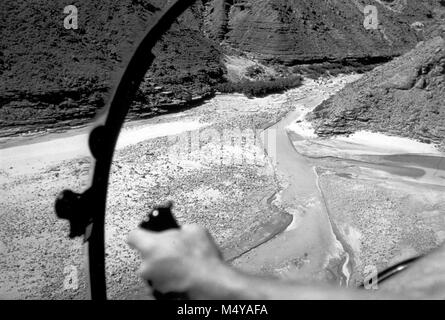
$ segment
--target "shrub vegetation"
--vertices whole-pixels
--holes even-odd
[[[284,92],[283,91],[301,86],[302,82],[302,77],[298,76],[294,76],[290,78],[285,78],[270,80],[250,81],[248,80],[240,82],[232,83],[234,82],[227,82],[219,84],[214,87],[216,91],[224,93],[242,93],[249,97],[259,97],[274,93]]]

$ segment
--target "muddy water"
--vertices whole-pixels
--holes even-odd
[[[312,159],[297,152],[293,142],[303,138],[285,129],[303,114],[306,109],[311,109],[333,93],[326,85],[320,85],[318,89],[308,93],[304,99],[289,97],[288,102],[296,106],[294,110],[278,123],[265,130],[263,136],[264,144],[268,154],[276,164],[276,170],[282,184],[281,192],[278,193],[273,204],[292,215],[293,219],[287,230],[276,237],[235,260],[233,264],[245,270],[260,273],[274,274],[293,279],[308,279],[331,280],[336,283],[347,285],[352,271],[351,263],[353,259],[330,218],[329,209],[325,202]],[[406,154],[386,155],[368,155],[364,154],[356,159],[344,159],[332,157],[326,161],[334,162],[343,161],[353,166],[370,168],[374,172],[381,172],[386,178],[394,181],[398,179],[440,185],[445,185],[445,158],[439,156]],[[35,170],[41,159],[48,159],[48,150],[53,150],[52,159],[57,161],[83,155],[83,150],[70,150],[71,146],[83,145],[80,143],[66,143],[76,138],[86,142],[85,135],[69,136],[69,140],[51,141],[53,147],[35,143],[13,151],[5,149],[0,150],[1,166],[8,169],[13,167],[21,172],[25,166]],[[131,128],[123,132],[123,145],[130,145],[142,140],[199,128],[203,125],[194,121],[181,121],[171,122],[167,125],[160,124]],[[41,152],[36,157],[36,161],[29,163],[31,151]],[[354,179],[349,173],[338,173],[340,177]],[[178,132],[172,132],[171,127],[177,128]],[[273,144],[266,140],[273,139]],[[342,86],[334,83],[338,88]],[[47,162],[40,164],[47,166]]]
[[[412,173],[418,171],[418,172],[422,171],[422,175],[418,177],[424,180],[428,180],[431,182],[443,185],[445,185],[445,157],[424,155],[405,154],[403,155],[392,155],[377,157],[376,161],[382,161],[384,165],[388,166],[408,169],[405,175],[410,177]]]
[[[284,184],[282,190],[277,196],[274,204],[293,215],[293,221],[286,231],[270,241],[246,254],[235,261],[234,265],[251,272],[256,273],[274,274],[284,277],[294,279],[315,278],[321,280],[331,280],[337,283],[347,283],[349,272],[348,265],[349,257],[336,237],[331,225],[328,213],[317,182],[317,175],[312,164],[303,156],[297,153],[290,139],[286,128],[301,115],[301,110],[295,110],[287,115],[283,120],[264,131],[264,140],[273,137],[277,143],[272,144],[265,141],[265,148],[276,165],[277,173]],[[327,96],[319,93],[300,100],[298,104],[311,107],[322,102]],[[273,145],[273,149],[269,146]]]
[[[396,180],[409,180],[417,182],[433,184],[441,186],[445,186],[445,157],[416,154],[398,154],[396,155],[384,155],[380,156],[372,155],[365,155],[357,157],[357,159],[345,159],[330,157],[322,158],[326,160],[330,158],[332,162],[337,161],[341,161],[357,167],[367,168],[385,173],[393,179]],[[345,178],[353,178],[350,174],[342,173],[338,173],[337,176]],[[313,159],[317,159],[317,157],[313,157]]]
[[[382,179],[389,185],[404,184],[416,187],[419,183],[426,186],[445,187],[445,158],[440,153],[428,154],[411,154],[392,152],[385,154],[389,139],[384,138],[383,147],[379,145],[382,141],[378,140],[371,143],[362,145],[352,142],[352,149],[343,149],[344,143],[331,146],[327,144],[329,153],[338,151],[338,156],[322,156],[316,143],[303,148],[304,153],[299,151],[294,142],[308,139],[288,130],[304,113],[312,109],[333,93],[325,90],[321,85],[318,91],[310,92],[304,99],[290,101],[297,107],[287,117],[264,132],[265,147],[269,155],[275,162],[278,176],[283,183],[281,192],[277,195],[274,204],[293,216],[293,221],[286,231],[259,247],[254,249],[232,263],[242,269],[253,273],[274,274],[284,278],[328,281],[347,286],[352,276],[356,277],[354,267],[357,258],[349,243],[345,239],[342,230],[338,230],[335,222],[331,220],[333,215],[329,211],[326,197],[333,196],[323,194],[315,168],[319,163],[314,159],[323,159],[323,164],[329,167],[344,166],[357,169],[369,180]],[[356,176],[343,172],[337,172],[339,177],[357,180]],[[268,140],[272,136],[276,142],[271,150]],[[415,146],[421,150],[431,150],[426,146]],[[356,146],[360,149],[360,153],[355,153]],[[312,150],[316,156],[308,156]],[[402,143],[399,148],[404,148]]]

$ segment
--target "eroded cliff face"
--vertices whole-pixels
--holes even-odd
[[[322,136],[329,136],[341,134],[349,134],[359,130],[369,130],[413,138],[423,142],[441,145],[445,150],[445,40],[441,37],[437,37],[425,42],[420,42],[412,51],[384,65],[378,67],[365,75],[358,81],[346,87],[335,96],[324,102],[309,115],[309,119],[313,121],[317,133]]]
[[[115,82],[136,43],[153,21],[154,17],[167,2],[163,0],[90,0],[86,1],[54,0],[31,1],[27,0],[1,2],[0,89],[0,136],[12,135],[33,130],[81,125],[91,120],[104,105]],[[203,4],[199,1],[180,18],[178,23],[155,48],[156,60],[145,81],[135,102],[133,111],[147,115],[155,115],[165,110],[164,105],[178,105],[192,99],[194,95],[207,95],[211,90],[211,85],[222,80],[224,72],[220,62],[220,50],[206,38],[201,31]],[[78,8],[78,30],[68,30],[64,29],[64,6],[72,4]]]
[[[415,1],[411,0],[385,1],[336,0],[326,1],[300,0],[212,0],[207,3],[205,30],[210,38],[223,42],[241,51],[251,53],[254,57],[290,63],[308,62],[332,59],[381,57],[398,55],[412,48],[423,36],[423,31],[412,23],[428,24],[432,17],[430,1]],[[365,15],[364,9],[367,4],[377,6],[379,23],[377,30],[364,28]]]
[[[261,59],[287,64],[319,62],[352,58],[367,63],[374,59],[402,54],[414,46],[429,26],[432,8],[437,7],[438,0],[407,0],[407,5],[399,7],[405,0],[387,1],[366,1],[378,7],[380,24],[378,30],[366,30],[363,26],[365,1],[347,0],[314,1],[304,0],[200,0],[180,18],[178,23],[154,50],[157,58],[140,89],[132,110],[136,117],[155,115],[213,94],[213,85],[225,80],[226,70],[221,60],[228,51],[233,57],[247,53],[248,58]],[[154,17],[165,4],[166,0],[78,0],[38,1],[18,0],[1,2],[0,91],[0,136],[11,135],[37,129],[65,126],[69,127],[87,122],[105,105],[109,92],[136,42],[152,22]],[[79,10],[79,30],[66,30],[63,26],[64,6],[75,4]]]

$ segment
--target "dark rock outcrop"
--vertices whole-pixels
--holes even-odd
[[[308,117],[313,123],[319,136],[330,136],[340,134],[349,134],[359,130],[368,130],[410,137],[426,143],[434,143],[445,147],[445,40],[441,37],[437,37],[425,42],[420,42],[417,47],[405,55],[375,69],[356,82],[347,86],[335,96],[329,99],[316,108]]]
[[[406,52],[416,44],[430,26],[432,19],[431,11],[438,0],[407,0],[408,5],[402,8],[395,8],[391,1],[340,0],[336,1],[282,0],[200,0],[181,17],[178,23],[155,49],[157,58],[140,89],[132,110],[134,117],[155,115],[211,96],[213,87],[224,80],[225,69],[221,61],[222,53],[227,52],[244,54],[269,61],[273,66],[277,63],[293,64],[345,60],[364,64],[381,61]],[[1,1],[0,86],[0,136],[16,134],[34,129],[41,130],[62,125],[71,126],[88,122],[105,105],[108,93],[136,42],[162,7],[166,4],[166,0],[86,0]],[[370,2],[377,6],[379,11],[380,26],[378,30],[366,30],[363,26],[363,5]],[[64,18],[63,7],[74,4],[79,8],[79,30],[66,30],[63,25]],[[399,79],[399,86],[412,86],[408,78]]]
[[[0,63],[0,136],[11,135],[32,130],[74,126],[90,121],[105,104],[117,76],[121,71],[132,49],[166,1],[160,0],[141,1],[137,0],[73,1],[63,0],[59,1],[45,0],[38,1],[18,0],[14,1],[2,1],[0,27],[1,32]],[[222,81],[224,71],[220,62],[220,50],[201,33],[203,5],[199,0],[196,5],[190,9],[180,18],[178,23],[155,49],[156,60],[153,67],[147,75],[147,81],[141,86],[140,93],[134,104],[133,112],[153,115],[167,111],[169,106],[185,104],[190,96],[211,94],[211,85]],[[62,9],[71,3],[78,7],[78,30],[66,30],[63,23],[65,16]],[[175,91],[171,97],[153,93],[156,86],[164,86],[166,91]]]

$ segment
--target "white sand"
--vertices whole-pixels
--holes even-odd
[[[176,135],[185,132],[199,130],[199,129],[207,126],[208,124],[197,122],[199,121],[177,121],[174,122],[146,125],[138,127],[128,128],[124,128],[119,137],[117,145],[117,149],[120,149],[130,145],[132,145],[148,140],[160,137]]]
[[[370,149],[376,152],[391,154],[398,153],[408,153],[412,154],[416,153],[425,154],[441,154],[434,145],[419,142],[408,138],[391,136],[384,134],[365,131],[359,131],[347,137],[342,137],[342,136],[335,138],[335,140],[349,144],[353,147],[357,146],[359,149],[363,148]]]
[[[415,154],[444,156],[434,145],[423,143],[407,138],[391,136],[385,134],[361,131],[348,136],[342,136],[330,138],[314,138],[310,135],[303,136],[306,140],[298,141],[292,141],[296,149],[302,155],[313,157],[324,157],[328,156],[345,158],[349,158],[364,155],[384,155],[407,154]],[[293,131],[300,135],[305,132],[304,127]],[[290,128],[294,129],[295,125]]]
[[[91,156],[88,146],[88,133],[67,137],[54,139],[49,141],[0,149],[0,170],[4,170],[10,174],[26,174],[38,171],[48,166],[57,164],[61,161]],[[197,121],[179,121],[170,123],[154,124],[149,124],[128,128],[124,128],[121,133],[117,145],[117,149],[119,149],[148,140],[160,137],[175,135],[184,132],[197,130],[208,125]]]
[[[409,138],[391,136],[386,134],[366,131],[359,131],[348,136],[339,136],[328,138],[321,138],[317,136],[311,123],[305,120],[306,114],[312,109],[305,106],[298,105],[295,110],[301,110],[301,113],[297,120],[287,127],[286,129],[295,133],[300,136],[304,140],[292,142],[299,153],[309,156],[319,157],[330,156],[342,157],[344,156],[365,155],[415,154],[438,155],[443,155],[435,145],[419,142]]]

